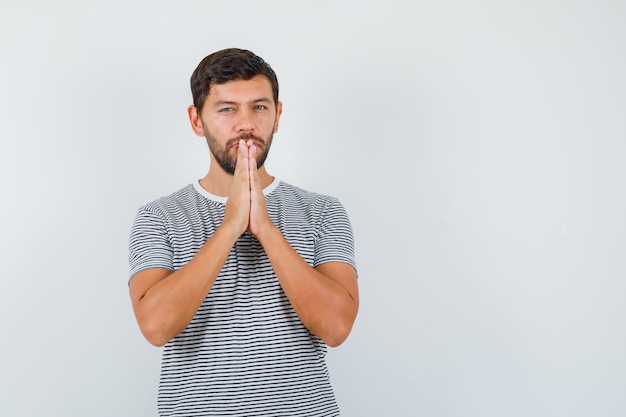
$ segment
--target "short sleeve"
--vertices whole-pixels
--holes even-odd
[[[315,255],[314,266],[329,262],[342,262],[350,264],[356,269],[354,249],[354,241],[352,229],[346,210],[340,202],[334,198],[330,198],[328,202],[325,206],[321,223],[315,244]]]
[[[139,271],[152,268],[162,268],[174,271],[173,262],[173,251],[168,236],[164,218],[155,211],[144,208],[139,209],[132,225],[129,242],[129,276],[131,277]]]

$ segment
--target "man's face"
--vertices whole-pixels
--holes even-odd
[[[200,117],[202,130],[214,159],[226,173],[234,174],[237,158],[237,150],[240,139],[252,139],[257,147],[257,167],[262,166],[268,154],[274,133],[277,132],[282,103],[274,104],[271,85],[268,79],[263,76],[258,76],[248,80],[238,80],[211,86]]]

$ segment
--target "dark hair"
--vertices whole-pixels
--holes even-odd
[[[237,80],[248,80],[258,75],[265,75],[269,80],[272,87],[273,97],[275,104],[278,102],[278,83],[276,75],[272,68],[260,57],[250,51],[236,48],[230,48],[215,52],[205,57],[199,64],[192,74],[190,81],[193,99],[193,103],[200,113],[210,89],[213,84],[223,84],[230,81]]]

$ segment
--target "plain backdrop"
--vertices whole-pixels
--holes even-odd
[[[339,197],[350,214],[355,232],[362,306],[351,337],[327,356],[343,416],[444,417],[626,416],[626,183],[626,2],[609,0],[443,1],[118,1],[1,1],[0,6],[0,151],[2,270],[0,289],[0,416],[155,416],[160,350],[142,339],[128,299],[127,241],[131,223],[138,206],[183,187],[206,174],[209,161],[206,143],[191,132],[185,110],[191,102],[189,76],[202,57],[223,47],[245,47],[265,58],[278,73],[285,112],[267,164],[270,173],[294,185]]]

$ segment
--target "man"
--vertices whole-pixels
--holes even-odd
[[[213,53],[201,61],[190,79],[194,103],[187,110],[194,134],[205,137],[211,152],[208,175],[172,194],[140,207],[132,227],[129,252],[131,301],[140,329],[150,344],[164,346],[158,403],[161,416],[335,416],[339,414],[325,363],[326,345],[339,346],[349,335],[358,310],[358,291],[351,227],[346,212],[337,199],[296,188],[271,176],[263,165],[278,127],[282,110],[275,73],[264,60],[247,50],[227,49]]]

